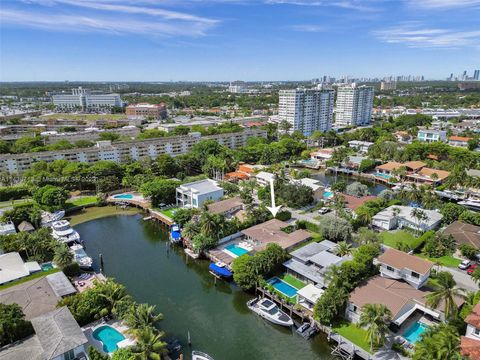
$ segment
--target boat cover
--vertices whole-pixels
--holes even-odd
[[[228,277],[232,276],[232,272],[230,272],[227,268],[218,266],[214,263],[212,263],[209,265],[209,269],[215,273],[221,276]]]
[[[180,230],[178,231],[174,231],[172,226],[171,235],[171,236],[173,240],[177,240],[181,238],[181,234]]]

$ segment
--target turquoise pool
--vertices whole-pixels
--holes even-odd
[[[293,297],[296,296],[298,290],[284,281],[277,277],[271,278],[273,279],[268,280],[268,284],[272,285],[276,290],[289,297]]]
[[[375,173],[374,175],[377,177],[384,178],[382,179],[388,180],[392,177],[391,175],[382,173]]]
[[[225,249],[237,256],[240,256],[248,253],[250,251],[248,250],[238,246],[235,244],[231,244],[227,246],[226,245]]]
[[[99,340],[103,345],[103,349],[106,353],[110,353],[118,349],[117,344],[126,338],[118,331],[112,327],[107,325],[103,325],[94,330],[92,335],[94,339]]]
[[[118,195],[114,195],[113,198],[118,199],[133,199],[133,195],[131,194],[120,194]]]
[[[409,328],[404,332],[403,337],[408,341],[413,344],[417,342],[420,338],[423,333],[428,329],[428,326],[424,324],[417,321]]]
[[[41,267],[42,271],[48,271],[54,268],[53,264],[50,262],[46,263],[41,264]]]
[[[329,198],[333,196],[334,194],[334,193],[330,191],[326,191],[323,193],[323,197],[325,198]]]

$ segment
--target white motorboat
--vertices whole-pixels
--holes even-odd
[[[264,298],[256,298],[246,302],[249,309],[258,314],[258,315],[275,324],[288,327],[293,325],[293,321],[289,316],[279,309],[277,305],[272,301],[268,299]]]
[[[214,360],[212,357],[205,353],[198,351],[194,350],[193,352],[192,350],[192,360]]]
[[[91,257],[88,256],[84,249],[82,245],[78,244],[77,244],[70,246],[70,249],[74,256],[74,261],[78,263],[79,267],[83,269],[90,269],[92,266],[93,261]]]
[[[53,213],[43,211],[41,215],[41,226],[46,227],[48,227],[52,226],[53,222],[60,220],[65,216],[65,212],[64,210],[60,210]]]
[[[471,209],[476,210],[480,210],[480,199],[468,198],[466,199],[457,203],[460,205],[465,206]]]
[[[61,242],[67,243],[72,242],[76,242],[80,241],[80,236],[78,232],[72,228],[67,220],[60,220],[52,223],[51,228],[52,226],[52,236],[57,240]]]

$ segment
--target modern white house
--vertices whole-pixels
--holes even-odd
[[[374,143],[365,141],[354,140],[348,142],[350,148],[352,148],[361,153],[365,154],[367,153],[369,149]]]
[[[216,181],[209,179],[201,180],[181,185],[176,189],[176,202],[177,206],[188,208],[200,208],[204,202],[209,200],[216,201],[224,196],[224,190],[220,187]]]
[[[395,249],[389,248],[374,261],[379,265],[380,275],[383,277],[392,279],[403,280],[416,289],[420,288],[424,285],[430,276],[430,272],[434,264],[431,262]]]
[[[24,262],[18,252],[11,252],[0,255],[0,285],[17,280],[30,275],[30,274],[41,271],[40,265],[36,262]]]
[[[324,290],[312,284],[308,284],[308,285],[297,291],[297,303],[306,309],[313,312],[315,304],[324,292]]]
[[[439,226],[443,217],[440,213],[436,211],[410,207],[411,206],[403,206],[393,205],[381,211],[372,217],[372,225],[375,227],[386,230],[390,230],[398,228],[408,228],[419,231],[426,231],[435,229]],[[422,212],[425,216],[417,218],[414,216],[415,212],[420,212],[419,217]]]
[[[262,186],[266,186],[269,185],[271,180],[275,180],[276,179],[276,175],[272,173],[261,171],[255,175],[256,182],[260,185]]]
[[[447,139],[447,132],[443,130],[434,130],[422,129],[424,130],[419,130],[417,134],[417,138],[419,141],[428,142],[446,141]]]

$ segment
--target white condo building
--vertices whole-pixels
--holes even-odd
[[[336,127],[353,126],[357,126],[368,125],[371,121],[374,93],[374,88],[370,86],[356,86],[356,84],[352,84],[351,86],[343,86],[338,88],[337,93],[335,123]]]
[[[306,136],[310,136],[313,132],[317,130],[325,132],[331,128],[333,118],[334,90],[328,89],[297,89],[293,90],[281,90],[279,93],[279,117],[280,121],[287,120],[292,126],[291,131],[299,131]]]
[[[80,108],[84,110],[91,109],[97,109],[113,107],[121,107],[123,104],[119,94],[103,94],[91,93],[90,90],[81,87],[72,89],[71,94],[61,93],[52,95],[52,100],[54,105],[59,108],[66,109],[71,109]]]

